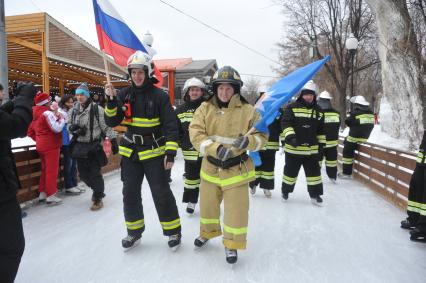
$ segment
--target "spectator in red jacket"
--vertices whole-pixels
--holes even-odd
[[[28,136],[35,140],[36,144],[36,148],[41,160],[41,174],[39,184],[39,201],[44,202],[44,201],[49,205],[55,205],[59,204],[63,201],[56,196],[57,190],[57,181],[59,166],[60,154],[60,150],[62,143],[62,130],[65,124],[66,118],[66,113],[58,111],[58,107],[52,107],[51,99],[48,94],[39,92],[35,98],[35,105],[33,108],[33,120],[28,130]]]

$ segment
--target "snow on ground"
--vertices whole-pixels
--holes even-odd
[[[224,249],[219,238],[213,240],[202,250],[194,251],[193,242],[199,231],[199,220],[198,207],[194,216],[185,215],[185,205],[181,203],[183,188],[183,159],[179,158],[173,172],[172,189],[178,202],[183,228],[182,247],[174,254],[167,246],[167,238],[163,238],[147,183],[142,184],[146,229],[140,246],[126,253],[121,249],[121,239],[126,232],[123,220],[120,176],[119,172],[105,176],[106,190],[105,207],[96,213],[89,210],[91,195],[89,191],[79,196],[64,197],[64,204],[56,207],[34,206],[27,210],[28,216],[23,220],[26,239],[26,248],[17,277],[16,283],[81,282],[231,282],[396,282],[424,283],[426,276],[426,244],[410,242],[408,231],[399,228],[399,223],[406,214],[354,180],[340,180],[337,186],[325,180],[324,208],[311,205],[306,189],[306,184],[302,171],[294,192],[286,203],[280,201],[280,182],[284,160],[283,155],[278,155],[275,188],[271,199],[266,199],[260,191],[251,199],[248,250],[239,252],[239,261],[233,269],[225,261]]]

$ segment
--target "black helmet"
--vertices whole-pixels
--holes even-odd
[[[239,74],[235,69],[229,66],[225,66],[216,71],[216,72],[213,76],[212,84],[213,88],[213,92],[216,93],[218,85],[222,83],[228,83],[230,84],[234,87],[235,93],[239,93],[240,89],[243,85],[243,83]]]

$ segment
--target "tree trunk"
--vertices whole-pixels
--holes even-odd
[[[383,89],[384,95],[390,103],[393,114],[393,127],[384,130],[392,136],[396,138],[408,138],[411,147],[417,147],[423,132],[423,127],[425,119],[423,117],[423,97],[424,84],[422,80],[423,75],[420,66],[420,53],[417,46],[416,39],[407,7],[405,1],[397,0],[366,0],[375,15],[379,36],[379,54],[381,61],[381,66]]]

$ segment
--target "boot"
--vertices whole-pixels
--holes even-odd
[[[95,211],[99,210],[103,207],[103,203],[102,199],[98,199],[96,200],[97,199],[93,200],[92,207],[91,205],[90,210]]]
[[[237,251],[238,250],[230,249],[229,249],[225,247],[225,249],[226,259],[227,263],[231,264],[235,264],[236,263],[238,258]]]
[[[122,239],[122,247],[126,250],[132,249],[140,243],[141,235],[136,236],[128,235],[126,237]]]
[[[181,234],[177,234],[169,236],[168,244],[169,248],[173,251],[176,251],[179,247],[181,243]]]
[[[194,244],[197,248],[201,248],[202,247],[207,243],[209,239],[208,239],[200,236],[198,237],[194,240]]]
[[[195,209],[196,204],[194,203],[188,202],[187,206],[186,211],[188,214],[193,214]]]
[[[415,228],[416,227],[407,220],[409,219],[404,219],[406,220],[401,221],[401,228],[406,229],[407,229],[411,230]]]
[[[268,198],[270,198],[272,195],[270,190],[264,189],[263,188],[264,195]]]

